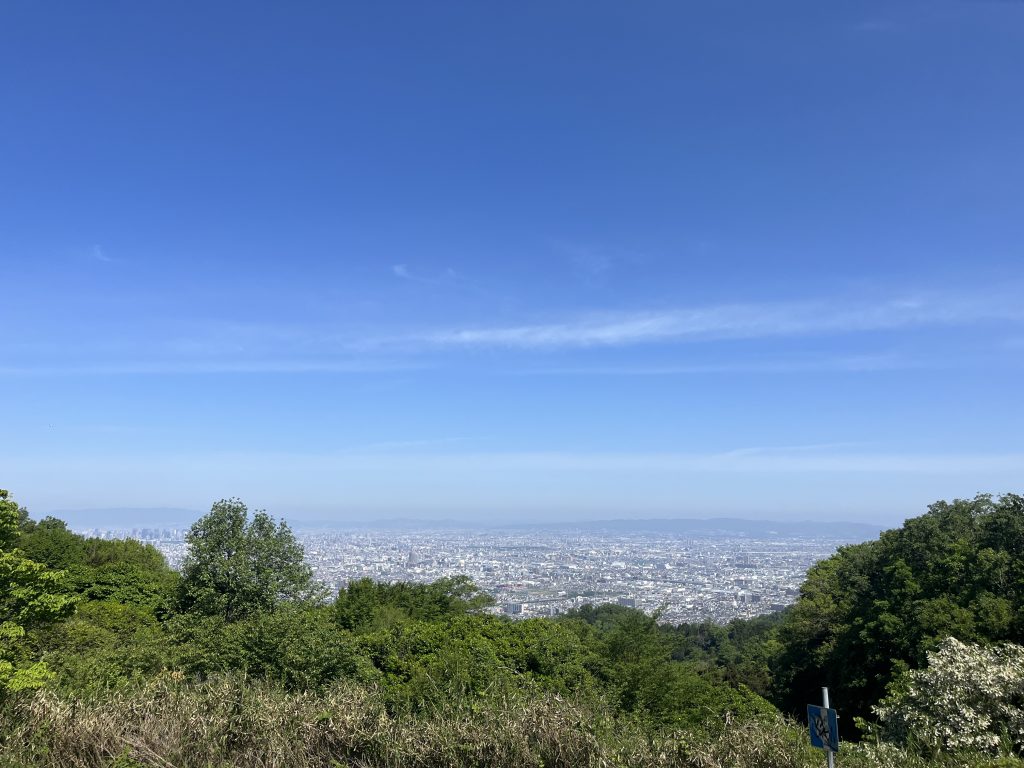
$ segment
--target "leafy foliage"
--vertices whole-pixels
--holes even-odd
[[[160,622],[146,606],[112,601],[81,601],[75,615],[68,620],[33,634],[34,645],[42,654],[57,684],[63,688],[83,692],[91,692],[139,681],[168,667],[171,651],[167,636]]]
[[[798,712],[820,686],[828,685],[846,712],[864,718],[885,694],[887,683],[906,669],[924,667],[927,653],[949,636],[965,642],[1024,642],[1024,498],[1009,493],[999,498],[981,494],[976,499],[933,503],[925,515],[907,521],[902,528],[884,532],[878,541],[843,548],[835,555],[811,568],[798,600],[778,628],[779,652],[771,659],[778,703],[787,711]]]
[[[780,651],[777,629],[787,616],[788,610],[747,619],[734,619],[724,626],[708,621],[696,623],[684,623],[674,627],[662,625],[661,630],[671,643],[673,659],[687,662],[701,671],[702,675],[725,681],[733,685],[744,685],[761,696],[770,697],[772,692],[772,677],[770,664]]]
[[[879,731],[887,739],[926,745],[933,750],[942,749],[954,750],[973,749],[997,753],[1001,747],[1015,749],[1024,755],[1024,647],[1012,644],[989,647],[962,643],[954,638],[947,638],[936,650],[928,653],[928,666],[924,669],[905,672],[890,687],[890,694],[873,709],[883,723]]]
[[[728,685],[717,675],[704,675],[700,664],[673,662],[672,636],[657,625],[657,616],[649,616],[638,610],[615,605],[587,606],[567,615],[565,621],[581,621],[593,628],[592,642],[601,666],[598,675],[607,689],[616,692],[620,709],[640,714],[659,723],[687,724],[694,726],[735,716],[748,719],[775,713],[774,708],[744,685]]]
[[[179,576],[168,565],[163,555],[154,546],[133,540],[110,540],[83,537],[70,531],[62,520],[48,517],[24,526],[17,542],[19,547],[27,556],[50,567],[66,571],[66,586],[84,600],[110,601],[145,607],[156,615],[165,616],[171,611]]]
[[[173,656],[171,666],[194,678],[207,679],[220,673],[235,671],[276,682],[291,690],[307,690],[323,686],[339,678],[358,676],[357,672],[368,667],[368,662],[356,656],[354,639],[347,633],[338,631],[327,608],[295,605],[282,607],[271,613],[256,613],[236,622],[227,622],[223,617],[182,614],[166,623]]]
[[[8,491],[0,489],[0,696],[5,690],[12,691],[41,686],[49,676],[46,665],[34,658],[26,638],[27,631],[69,615],[74,609],[74,598],[64,590],[64,575],[30,559],[13,546],[18,537],[23,514],[17,504],[10,500]]]
[[[247,507],[236,498],[215,503],[209,513],[194,524],[186,538],[190,551],[183,564],[178,603],[181,609],[211,616],[220,616],[229,622],[263,611],[271,611],[286,601],[307,598],[314,594],[311,569],[304,562],[302,549],[284,520],[277,524],[264,511],[256,512],[250,522]]]
[[[478,611],[493,604],[493,598],[477,589],[467,576],[457,576],[452,578],[443,578],[428,584],[417,584],[402,582],[392,584],[376,582],[368,578],[354,580],[340,590],[334,605],[335,620],[343,628],[355,631],[362,631],[398,624],[408,620],[435,621]]]

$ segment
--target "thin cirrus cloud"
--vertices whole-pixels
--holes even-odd
[[[1019,323],[1024,317],[1024,311],[1015,303],[990,299],[934,297],[901,299],[875,303],[849,304],[810,302],[763,304],[729,304],[697,308],[612,314],[555,323],[499,326],[442,330],[422,335],[420,340],[438,347],[500,347],[526,349],[609,347],[651,343],[840,334],[892,330],[915,327],[968,325],[985,322]]]
[[[830,358],[753,360],[749,359],[724,362],[659,365],[577,366],[525,368],[516,372],[521,375],[610,376],[672,376],[712,374],[780,374],[807,372],[868,372],[915,369],[931,369],[958,365],[960,360],[948,357],[940,360],[910,357],[893,353],[872,355],[860,355]]]
[[[424,369],[424,365],[389,360],[297,359],[261,358],[263,359],[214,360],[170,359],[150,361],[132,361],[96,362],[88,364],[56,365],[20,365],[0,366],[0,375],[13,376],[86,376],[222,374],[282,374],[327,373],[371,374]]]
[[[405,264],[394,264],[391,269],[392,274],[399,279],[420,284],[436,286],[454,284],[460,281],[459,275],[453,269],[449,268],[445,269],[442,273],[434,276],[427,276],[415,273]]]
[[[858,474],[862,473],[962,475],[966,474],[1019,473],[1024,467],[1024,452],[955,453],[910,453],[865,450],[863,444],[844,442],[813,445],[744,447],[720,452],[680,452],[594,453],[551,451],[497,452],[435,451],[448,444],[448,440],[399,442],[347,452],[333,453],[223,452],[200,456],[168,455],[160,457],[165,466],[178,465],[181,470],[236,467],[245,474],[311,472],[326,476],[340,471],[403,473],[408,479],[449,476],[458,479],[471,470],[507,479],[517,472],[541,471],[558,474],[578,472],[603,476],[615,472],[675,475],[681,472],[760,473],[765,472]],[[132,464],[136,459],[119,456],[118,466]],[[89,461],[75,459],[76,466],[90,466]],[[18,465],[19,458],[10,456],[12,466]],[[96,456],[95,462],[107,461]],[[450,443],[462,442],[455,437]]]
[[[100,245],[93,245],[90,252],[94,260],[105,263],[111,263],[115,261],[115,259],[109,256]]]
[[[377,333],[371,328],[341,330],[328,324],[198,323],[182,336],[178,328],[156,328],[106,337],[102,345],[76,342],[72,350],[51,340],[9,356],[0,372],[14,374],[107,373],[237,373],[370,372],[423,367],[432,356],[476,348],[527,352],[572,349],[599,349],[709,341],[748,340],[895,332],[906,329],[993,326],[1007,339],[1021,338],[1024,306],[996,295],[964,294],[857,303],[819,301],[731,304],[583,316],[550,323],[445,328],[437,325],[413,332]],[[747,372],[791,372],[805,370],[864,371],[942,365],[942,361],[919,359],[890,351],[810,360],[764,357],[620,368],[594,360],[597,367],[520,370],[524,373],[637,374],[685,374]]]

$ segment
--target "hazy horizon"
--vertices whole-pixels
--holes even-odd
[[[497,514],[485,516],[444,518],[421,516],[388,518],[370,515],[344,515],[318,519],[285,513],[274,517],[286,521],[294,531],[307,535],[332,532],[401,533],[433,533],[447,531],[494,533],[515,531],[558,534],[575,531],[592,534],[603,532],[622,535],[682,535],[700,537],[710,535],[743,537],[769,535],[805,538],[831,538],[858,542],[873,539],[882,531],[899,525],[845,520],[782,520],[771,518],[710,516],[676,516],[641,518],[560,518],[557,513],[545,519],[524,519]],[[207,512],[203,510],[144,508],[115,508],[109,509],[52,510],[48,514],[66,522],[71,530],[81,532],[104,531],[122,534],[151,529],[159,531],[186,529]]]
[[[251,512],[261,510],[296,527],[312,528],[390,526],[394,525],[455,526],[477,529],[524,526],[564,526],[617,523],[742,521],[756,524],[831,523],[883,529],[900,525],[905,517],[883,515],[861,519],[832,516],[760,513],[755,510],[736,514],[718,514],[698,510],[654,513],[642,516],[613,511],[578,511],[558,509],[522,514],[519,510],[492,508],[477,510],[473,513],[441,510],[414,512],[404,515],[371,510],[308,509],[296,508],[267,509],[247,503]],[[76,529],[119,529],[189,525],[209,512],[209,505],[205,508],[150,507],[101,507],[29,509],[30,516],[37,520],[47,516],[57,517]]]

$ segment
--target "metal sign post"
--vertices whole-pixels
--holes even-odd
[[[822,687],[822,706],[808,705],[807,709],[811,743],[811,745],[826,750],[828,768],[834,768],[834,755],[839,749],[839,742],[836,710],[830,708],[829,696],[827,687]]]
[[[835,711],[830,708],[828,687],[822,687],[822,705],[824,709],[830,713],[830,736],[829,743],[826,749],[828,768],[834,768],[834,752],[832,748],[833,742],[838,749],[838,735],[836,732],[834,740],[832,737],[832,730],[831,723],[835,718]]]

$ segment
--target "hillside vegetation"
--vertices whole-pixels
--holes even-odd
[[[1024,643],[1024,498],[1011,495],[939,504],[876,541],[845,548],[812,569],[795,606],[780,614],[719,626],[707,624],[662,625],[641,612],[617,606],[589,606],[559,619],[511,622],[482,612],[491,601],[463,576],[423,585],[354,581],[336,595],[326,595],[314,581],[288,526],[233,500],[219,502],[190,532],[190,554],[179,574],[148,544],[82,538],[52,518],[34,521],[3,492],[0,496],[0,766],[141,766],[191,768],[235,766],[809,766],[825,763],[794,718],[828,684],[842,716],[840,766],[1024,765],[1024,676],[1014,644]],[[933,706],[943,696],[957,698],[956,708]],[[967,739],[948,738],[949,723]]]

